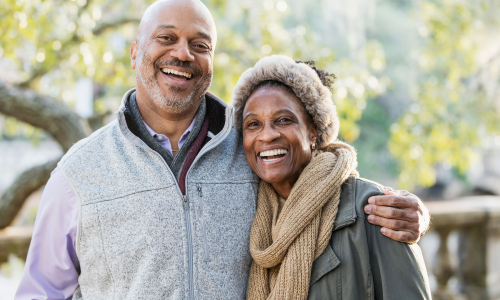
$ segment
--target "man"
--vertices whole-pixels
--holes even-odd
[[[168,0],[156,2],[148,8],[140,23],[137,39],[131,46],[131,66],[136,71],[137,88],[127,92],[117,113],[117,119],[72,147],[53,172],[43,194],[25,270],[15,299],[161,299],[244,299],[251,258],[248,249],[249,233],[255,210],[258,179],[247,165],[240,136],[232,125],[232,108],[207,91],[212,79],[213,57],[217,37],[214,22],[207,8],[197,0]],[[429,223],[422,219],[423,205],[413,197],[389,196],[374,197],[372,205],[367,206],[375,223],[385,226],[386,236],[403,241],[416,241]],[[400,220],[383,218],[398,215]],[[384,207],[376,204],[397,206],[401,208]]]

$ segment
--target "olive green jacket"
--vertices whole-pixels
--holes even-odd
[[[425,299],[431,299],[428,278],[421,251],[418,245],[398,242],[388,238],[381,234],[380,227],[369,223],[363,210],[368,201],[369,197],[382,194],[383,187],[370,181],[351,176],[342,187],[339,208],[330,242],[326,249],[316,260],[313,264],[311,276],[311,282],[308,299],[346,299],[350,300],[365,299],[396,299],[400,300]]]

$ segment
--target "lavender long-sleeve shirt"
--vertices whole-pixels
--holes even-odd
[[[23,273],[15,298],[17,300],[40,299],[71,299],[78,285],[78,278],[80,271],[80,266],[76,252],[76,238],[79,209],[79,204],[74,191],[57,167],[52,173],[50,178],[45,187],[38,210],[32,239]],[[155,132],[144,122],[148,131],[159,143],[166,150],[172,154],[172,148],[168,137]],[[179,150],[186,140],[194,125],[194,120],[183,134],[178,143]]]

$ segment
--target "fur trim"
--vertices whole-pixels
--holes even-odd
[[[273,80],[278,81],[290,87],[298,98],[301,100],[309,114],[311,115],[318,134],[316,143],[318,147],[322,147],[335,141],[338,135],[339,123],[335,105],[333,104],[332,95],[329,89],[323,85],[316,72],[310,67],[303,63],[297,63],[289,57],[282,55],[273,55],[260,59],[254,67],[247,70],[240,77],[233,92],[232,103],[235,110],[235,126],[242,133],[243,112],[246,102],[251,94],[259,83],[268,80]]]

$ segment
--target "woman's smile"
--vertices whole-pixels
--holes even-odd
[[[278,163],[284,160],[286,156],[288,151],[285,149],[275,149],[273,150],[264,150],[259,153],[258,156],[264,164],[269,164]]]

